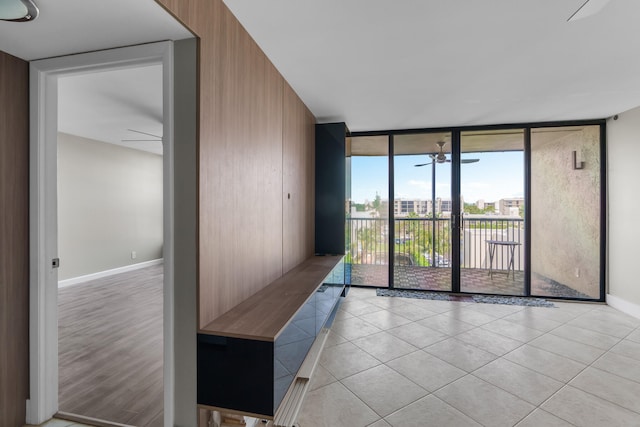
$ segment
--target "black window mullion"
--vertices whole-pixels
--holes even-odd
[[[461,169],[460,165],[461,151],[460,137],[461,133],[460,130],[452,130],[451,164],[451,218],[450,229],[451,251],[451,263],[450,263],[452,283],[451,284],[453,293],[460,293],[460,262],[461,258],[460,253],[461,246],[460,244],[462,223],[460,214],[462,212],[460,200],[461,183],[460,176]]]
[[[395,200],[394,191],[394,135],[389,133],[388,142],[388,160],[389,186],[388,191],[389,195],[388,208],[388,245],[389,250],[388,271],[388,287],[393,290],[394,287],[394,279],[395,249],[394,245],[395,241],[395,229],[394,198]]]
[[[532,211],[531,202],[531,127],[524,128],[524,183],[525,187],[524,191],[525,197],[524,218],[525,234],[525,242],[524,249],[525,253],[524,262],[524,290],[525,296],[531,296],[531,215]]]

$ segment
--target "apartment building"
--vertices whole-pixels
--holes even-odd
[[[414,214],[422,216],[430,214],[432,210],[431,206],[432,204],[430,200],[412,199],[394,199],[394,212],[396,216],[407,216],[411,214]]]
[[[502,215],[519,215],[520,209],[524,207],[524,198],[505,198],[507,199],[502,199],[498,200],[499,212]]]

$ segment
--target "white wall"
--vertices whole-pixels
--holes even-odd
[[[71,135],[58,133],[58,245],[61,264],[59,271],[59,280],[67,279],[162,258],[163,230],[163,167],[162,156]],[[136,251],[136,258],[132,259],[132,251]]]
[[[637,190],[638,182],[640,182],[640,107],[618,115],[618,120],[609,119],[607,123],[608,171],[608,287],[607,302],[613,306],[640,318],[640,289],[639,260],[640,224],[638,220],[640,212],[640,197]]]

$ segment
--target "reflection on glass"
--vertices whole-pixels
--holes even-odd
[[[290,385],[295,377],[316,337],[323,328],[328,326],[327,322],[344,288],[344,266],[342,260],[325,278],[322,285],[296,314],[292,320],[276,339],[274,357],[274,408],[278,407]]]
[[[388,136],[375,136],[373,137],[350,137],[347,142],[347,156],[351,171],[351,191],[348,199],[346,253],[345,264],[347,283],[355,285],[380,286],[385,287],[389,285],[389,233],[388,160]]]
[[[522,129],[463,132],[461,136],[461,206],[463,217],[460,238],[461,257],[460,284],[462,292],[516,295],[524,295],[525,266],[524,181],[524,133]]]
[[[532,295],[596,299],[600,297],[600,210],[601,190],[600,167],[600,126],[580,127],[565,127],[533,129],[531,140],[531,182],[532,232],[531,241]],[[576,152],[577,162],[583,162],[581,170],[574,168],[572,152]]]
[[[394,288],[401,288],[451,291],[451,243],[450,222],[452,210],[451,195],[451,133],[427,133],[396,136],[394,140],[394,230]]]

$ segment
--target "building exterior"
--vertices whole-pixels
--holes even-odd
[[[507,198],[499,200],[499,211],[500,215],[511,216],[519,216],[520,207],[524,207],[524,198]]]
[[[394,213],[396,217],[405,217],[411,214],[416,214],[422,216],[429,215],[431,212],[431,200],[413,199],[394,199]]]
[[[432,215],[432,204],[431,200],[413,199],[402,199],[394,199],[394,215],[397,217],[406,217],[414,214],[423,217]],[[452,212],[452,203],[451,199],[436,198],[435,203],[435,212],[436,216],[450,216]],[[465,203],[462,199],[460,203]]]
[[[496,203],[494,202],[485,202],[485,200],[481,199],[476,202],[476,207],[481,210],[484,210],[486,214],[494,213],[495,211]]]

